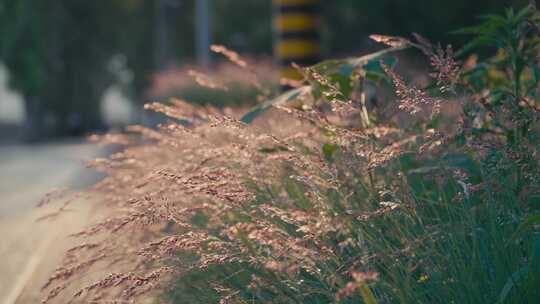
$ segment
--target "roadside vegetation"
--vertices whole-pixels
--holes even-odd
[[[73,293],[75,301],[140,301],[145,297],[159,303],[538,303],[540,299],[540,153],[540,68],[539,64],[540,16],[533,4],[521,10],[482,17],[479,25],[457,31],[471,40],[459,50],[433,43],[415,33],[412,39],[377,35],[371,37],[389,48],[360,58],[326,61],[308,68],[298,68],[306,78],[290,91],[263,103],[243,117],[208,106],[202,108],[176,99],[164,104],[149,104],[145,108],[166,114],[171,120],[154,130],[139,126],[128,127],[128,133],[94,137],[99,141],[126,145],[125,150],[92,164],[109,175],[94,188],[104,195],[113,217],[77,234],[85,243],[68,251],[65,260],[44,287],[45,302],[52,302],[61,293],[67,293],[80,276],[102,268],[119,270]],[[406,48],[425,53],[432,70],[429,85],[412,84],[394,70],[400,65],[391,55]],[[236,63],[240,60],[232,51],[221,51]],[[383,99],[390,88],[395,94]]]

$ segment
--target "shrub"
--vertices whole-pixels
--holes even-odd
[[[450,46],[445,48],[415,34],[415,40],[377,35],[372,38],[391,47],[385,51],[359,58],[328,61],[302,70],[307,84],[265,103],[243,118],[251,120],[272,106],[280,111],[268,112],[271,130],[260,121],[251,125],[211,108],[199,108],[176,100],[172,105],[153,104],[146,106],[179,121],[190,120],[189,127],[174,121],[153,130],[135,126],[128,129],[149,139],[146,143],[133,145],[94,165],[108,172],[110,176],[96,186],[119,215],[79,233],[88,239],[86,245],[74,248],[48,284],[52,297],[76,274],[106,260],[127,262],[131,272],[114,273],[76,293],[81,296],[130,300],[155,290],[165,290],[160,299],[175,303],[532,303],[540,299],[538,287],[540,256],[540,238],[536,230],[540,189],[538,143],[539,94],[538,37],[539,15],[532,5],[518,12],[509,9],[504,16],[486,16],[481,25],[460,32],[475,35],[470,44],[456,54],[463,57],[480,46],[495,54],[482,59],[470,54],[462,64]],[[393,70],[396,61],[383,55],[411,46],[426,54],[432,67],[433,84],[426,88],[412,87]],[[386,81],[395,87],[396,102],[378,103],[375,109],[367,110],[365,88],[384,88]],[[127,134],[102,138],[107,141],[134,142]]]

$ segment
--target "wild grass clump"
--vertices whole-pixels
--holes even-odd
[[[273,89],[278,86],[277,79],[278,72],[269,59],[258,59],[250,58],[250,60],[240,59],[238,54],[218,45],[213,45],[211,50],[222,55],[229,61],[219,62],[211,68],[191,67],[171,68],[154,75],[151,88],[146,93],[147,97],[153,100],[167,100],[171,97],[181,98],[195,104],[204,105],[211,105],[217,107],[232,106],[241,107],[252,106],[258,103],[259,95],[265,95],[269,93],[268,87]]]
[[[199,108],[177,100],[170,105],[154,104],[146,106],[173,119],[155,130],[137,126],[128,129],[148,139],[141,144],[130,134],[104,137],[111,142],[130,142],[126,150],[94,164],[109,173],[109,177],[95,187],[104,194],[115,216],[80,233],[88,245],[74,248],[46,286],[53,297],[78,274],[104,261],[120,261],[128,271],[112,274],[76,293],[76,297],[129,301],[159,290],[162,302],[181,303],[534,303],[540,301],[540,238],[537,227],[540,206],[539,129],[539,15],[532,5],[520,11],[485,17],[481,25],[460,31],[474,36],[471,43],[460,51],[434,44],[417,34],[414,40],[378,35],[371,37],[391,48],[362,58],[329,61],[304,69],[305,82],[299,87],[258,107],[247,116],[250,120],[272,105],[276,110],[268,112],[267,124],[261,121],[250,124],[212,108]],[[434,83],[427,88],[414,87],[394,71],[395,60],[382,54],[413,47],[428,55]],[[394,86],[396,100],[378,101],[374,109],[367,104],[366,88],[381,88]],[[482,46],[493,56],[479,57],[471,52]]]

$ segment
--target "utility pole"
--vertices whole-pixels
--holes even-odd
[[[211,37],[211,27],[210,4],[210,0],[195,0],[196,2],[195,10],[196,22],[196,55],[198,64],[203,67],[207,67],[210,65],[211,61],[210,47],[212,38]]]
[[[274,55],[280,67],[280,76],[285,79],[296,80],[301,79],[301,75],[291,66],[292,62],[302,66],[308,66],[317,63],[320,59],[320,36],[319,32],[320,24],[320,0],[273,0],[274,8],[274,19],[273,23],[274,33]]]

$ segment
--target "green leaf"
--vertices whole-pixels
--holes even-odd
[[[361,282],[359,287],[359,291],[363,300],[365,304],[376,304],[378,303],[373,293],[370,288],[365,282]]]
[[[516,271],[509,277],[500,294],[499,293],[499,298],[498,303],[504,303],[504,302],[510,293],[510,292],[520,281],[528,276],[529,271],[528,267],[525,266],[520,268],[520,269]]]
[[[462,169],[470,173],[475,175],[479,173],[479,169],[477,164],[469,155],[463,154],[458,154],[450,153],[442,157],[442,164],[449,168],[453,168]]]
[[[359,67],[364,65],[368,63],[370,61],[375,60],[387,54],[394,52],[403,50],[408,48],[410,46],[400,46],[402,47],[389,48],[370,54],[361,57],[355,58],[351,58],[347,59],[347,62],[351,64]]]
[[[275,153],[280,152],[287,151],[289,150],[285,147],[281,146],[276,146],[274,147],[262,147],[258,149],[259,152],[263,153],[272,154],[270,153]]]
[[[531,8],[530,6],[526,6],[518,12],[515,16],[513,21],[516,23],[519,23],[525,21],[528,17],[532,16],[534,12]]]
[[[338,146],[335,144],[331,144],[325,143],[322,148],[323,154],[326,160],[328,161],[332,161],[334,158],[335,153],[338,151]]]
[[[513,235],[512,239],[514,239],[514,240],[522,235],[534,225],[539,224],[540,224],[540,214],[536,215],[535,215],[528,218],[521,224]]]
[[[316,64],[311,67],[319,73],[324,74],[334,73],[338,70],[340,66],[344,64],[346,62],[342,59],[329,59],[331,60],[326,60]]]
[[[539,84],[537,83],[540,82],[540,68],[535,61],[529,61],[528,64],[531,69],[533,73],[534,81],[535,84]]]
[[[440,170],[442,168],[439,166],[424,166],[422,167],[416,168],[408,171],[407,173],[412,174],[426,174]]]
[[[376,83],[383,79],[389,81],[389,77],[385,72],[382,67],[379,60],[371,60],[365,64],[363,68],[365,72],[366,78]],[[382,60],[384,64],[392,68],[396,67],[397,62],[397,58],[389,57]]]
[[[245,123],[251,123],[255,118],[259,116],[263,113],[269,108],[275,105],[281,105],[298,99],[302,95],[311,92],[312,88],[309,86],[303,86],[286,92],[257,106],[251,110],[241,118],[241,121]]]
[[[387,48],[373,53],[358,57],[353,57],[341,59],[326,60],[311,67],[323,75],[328,75],[343,72],[352,74],[353,71],[358,68],[362,68],[366,64],[371,61],[376,60],[381,57],[390,53],[400,51],[408,48],[408,46],[402,46],[398,47]]]
[[[474,38],[463,46],[456,54],[457,57],[462,56],[479,47],[488,46],[495,44],[496,42],[494,39],[488,36],[479,36]]]
[[[531,254],[530,263],[531,274],[534,274],[535,277],[539,277],[540,271],[540,234],[535,234],[535,236],[533,242],[532,250]]]
[[[398,47],[384,49],[380,51],[363,56],[338,60],[328,60],[312,66],[316,71],[328,77],[334,75],[335,80],[343,81],[343,78],[335,75],[347,75],[352,76],[352,72],[359,68],[361,68],[370,61],[377,59],[384,55],[394,52],[406,49],[409,46],[402,46]],[[255,107],[242,117],[242,121],[246,123],[251,123],[254,119],[262,114],[271,107],[275,105],[281,105],[295,100],[304,93],[312,93],[316,91],[316,87],[307,86],[304,86],[288,91]]]
[[[503,16],[495,14],[486,14],[479,16],[479,19],[485,20],[485,21],[493,24],[497,24],[501,26],[506,24],[506,20]]]

